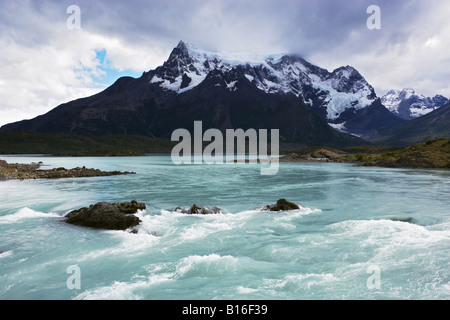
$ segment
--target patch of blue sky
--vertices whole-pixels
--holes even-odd
[[[96,58],[99,63],[98,69],[102,71],[97,77],[97,75],[91,76],[94,82],[96,87],[107,87],[113,84],[118,78],[125,76],[130,76],[135,78],[140,77],[142,73],[137,73],[133,71],[129,70],[125,70],[121,71],[113,68],[111,63],[108,59],[106,49],[96,50]]]

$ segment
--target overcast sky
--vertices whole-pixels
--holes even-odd
[[[356,68],[375,89],[379,97],[391,89],[414,88],[416,92],[431,96],[439,93],[450,98],[450,18],[450,1],[444,0],[224,0],[68,0],[0,0],[0,126],[13,121],[31,118],[49,111],[61,103],[100,92],[122,75],[137,76],[162,64],[180,39],[200,48],[213,51],[231,51],[263,53],[297,53],[309,61],[331,71],[340,66],[350,65]],[[366,9],[371,5],[378,5],[381,11],[381,29],[368,29],[366,22],[371,16]],[[73,12],[66,13],[71,4],[80,7],[80,29],[69,28]]]

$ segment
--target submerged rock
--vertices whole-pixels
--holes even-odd
[[[416,220],[412,217],[405,217],[403,218],[390,218],[389,220],[393,221],[404,222],[413,224],[417,224]]]
[[[217,214],[221,213],[221,209],[215,206],[211,207],[201,207],[194,204],[194,205],[187,209],[181,207],[177,207],[172,211],[175,212],[187,214]]]
[[[124,230],[138,225],[141,221],[139,218],[133,215],[138,210],[142,210],[146,208],[145,203],[140,203],[133,199],[131,202],[118,203],[100,202],[93,205],[69,212],[66,216],[66,222],[75,225],[95,228],[115,230]]]
[[[295,204],[294,202],[290,202],[283,198],[284,199],[280,199],[275,203],[277,204],[272,204],[268,205],[263,208],[263,211],[282,211],[291,210],[300,209],[299,205]]]

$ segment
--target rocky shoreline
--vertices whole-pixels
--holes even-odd
[[[12,164],[7,163],[5,160],[0,160],[0,181],[13,180],[36,179],[47,179],[70,178],[90,177],[107,176],[120,175],[135,174],[135,172],[107,171],[100,171],[102,170],[83,167],[79,167],[68,169],[62,167],[45,170],[40,169],[43,163],[19,164],[18,163]]]
[[[315,149],[306,149],[301,151],[293,152],[286,154],[279,158],[280,162],[327,162],[333,161],[341,156],[343,152],[339,150],[332,150],[325,148],[319,148]]]

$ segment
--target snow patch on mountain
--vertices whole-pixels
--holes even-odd
[[[437,107],[428,107],[425,105],[418,107],[410,107],[411,117],[416,118],[427,114],[439,108]]]
[[[347,128],[345,126],[346,121],[343,121],[345,122],[335,124],[331,123],[329,123],[329,125],[338,130],[342,132],[348,132]]]
[[[350,70],[342,70],[336,74],[332,74],[328,79],[321,79],[314,75],[310,75],[313,88],[318,89],[322,92],[326,92],[328,96],[324,100],[327,104],[327,119],[332,120],[337,119],[342,112],[349,108],[361,109],[371,104],[374,100],[373,89],[369,86],[367,86],[364,79],[362,78],[351,84],[345,83],[344,79],[348,80],[351,72],[358,72],[355,70]],[[347,90],[350,86],[358,88],[356,90]]]
[[[398,113],[398,109],[401,102],[408,99],[415,94],[415,90],[410,88],[406,88],[400,91],[398,90],[391,90],[385,95],[381,98],[381,100],[384,106],[389,110],[394,113]],[[421,98],[425,99],[425,96],[422,95],[417,97]]]

